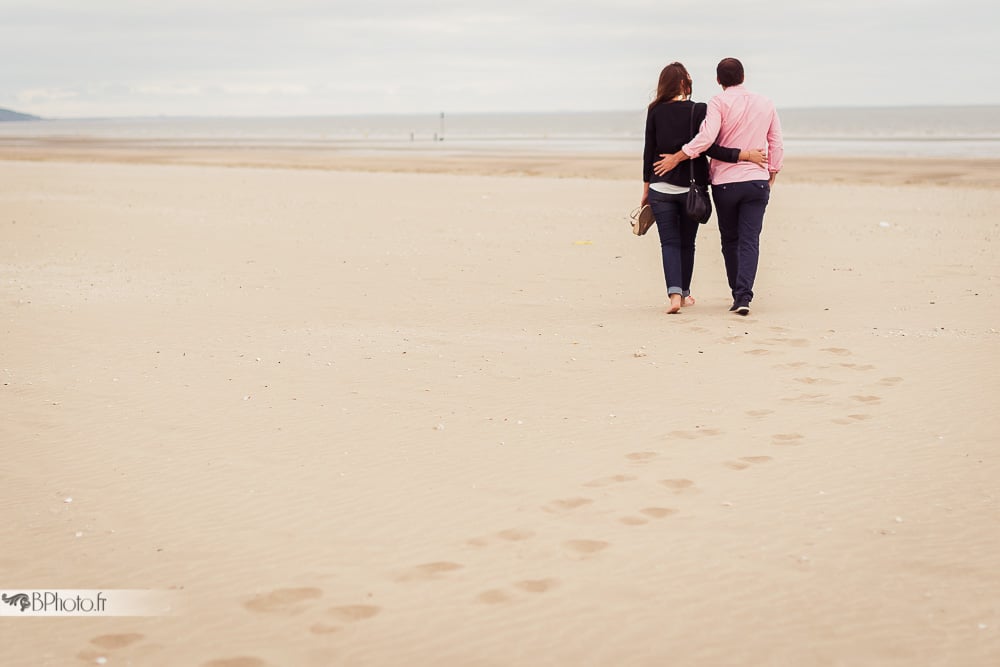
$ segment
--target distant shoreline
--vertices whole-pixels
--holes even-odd
[[[443,112],[447,117],[465,117],[507,115],[512,116],[548,116],[626,114],[643,113],[643,108],[635,109],[572,110],[485,111],[440,111],[349,113],[259,115],[205,114],[156,114],[69,116],[31,116],[40,120],[57,121],[160,121],[207,120],[281,120],[341,118],[387,118],[430,117],[438,119]],[[802,112],[851,112],[858,111],[893,112],[973,109],[1000,112],[1000,104],[938,104],[934,105],[882,105],[800,106],[778,107],[779,114]],[[695,101],[708,101],[707,97]]]
[[[446,142],[415,144],[394,143],[375,148],[363,144],[259,145],[232,143],[193,143],[73,137],[17,138],[0,136],[0,161],[21,162],[111,163],[141,165],[212,166],[218,167],[380,173],[425,173],[640,181],[639,154],[628,152],[608,152],[519,150],[508,147],[478,147],[461,149]],[[925,159],[867,156],[813,156],[786,151],[785,167],[779,179],[787,183],[856,184],[933,187],[1000,188],[1000,159],[986,157]]]
[[[628,111],[408,114],[230,118],[220,117],[173,117],[97,119],[50,119],[32,123],[5,123],[0,126],[0,140],[5,146],[89,141],[147,149],[187,150],[191,149],[316,150],[396,153],[413,149],[474,154],[489,152],[547,154],[634,154],[643,148],[644,109]],[[791,109],[780,111],[787,152],[791,155],[947,159],[995,157],[1000,135],[1000,106],[983,106],[814,109]]]

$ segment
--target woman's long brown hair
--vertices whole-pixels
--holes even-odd
[[[649,109],[683,94],[689,96],[692,90],[692,82],[689,74],[685,67],[679,62],[673,62],[663,68],[660,74],[655,98],[649,105]]]

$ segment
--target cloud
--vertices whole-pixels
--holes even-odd
[[[0,59],[20,66],[0,69],[0,104],[13,99],[39,114],[62,115],[84,108],[90,113],[191,113],[318,114],[331,113],[519,110],[614,109],[642,107],[663,64],[681,59],[695,77],[696,93],[704,99],[715,92],[714,65],[723,56],[735,55],[748,66],[748,83],[768,94],[781,106],[940,102],[942,87],[953,102],[1000,102],[1000,91],[982,84],[991,77],[986,49],[998,12],[985,2],[956,0],[948,6],[949,26],[943,26],[940,6],[925,0],[897,0],[880,4],[850,0],[792,3],[604,1],[510,0],[506,2],[370,0],[364,3],[335,0],[154,1],[148,0],[6,0],[0,31]],[[43,94],[36,91],[69,91],[73,95]],[[931,44],[942,57],[926,57]]]
[[[161,96],[180,96],[182,97],[202,95],[205,91],[202,87],[194,85],[177,83],[146,83],[138,85],[132,90],[140,95]]]
[[[300,84],[278,83],[265,83],[243,84],[224,84],[220,87],[224,93],[235,95],[271,96],[292,95],[305,95],[310,92],[308,87]]]
[[[77,98],[81,94],[77,91],[64,89],[55,89],[38,88],[34,89],[19,90],[14,98],[20,103],[31,106],[53,102],[57,102]]]

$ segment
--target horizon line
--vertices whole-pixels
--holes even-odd
[[[21,121],[14,120],[1,122],[119,120],[194,120],[229,119],[299,119],[349,117],[390,117],[456,115],[460,116],[503,115],[547,115],[568,114],[577,115],[615,113],[642,113],[646,107],[635,109],[574,109],[467,111],[450,111],[446,110],[398,112],[352,112],[285,114],[158,114],[63,116],[43,116],[0,106],[0,110],[32,116],[32,118]],[[1000,108],[1000,103],[946,103],[940,104],[831,105],[777,107],[777,111],[862,110],[884,110],[958,108]]]

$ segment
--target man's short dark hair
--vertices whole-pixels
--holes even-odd
[[[724,58],[717,66],[717,76],[719,84],[725,87],[735,86],[743,83],[744,79],[744,71],[742,63],[737,58]]]

